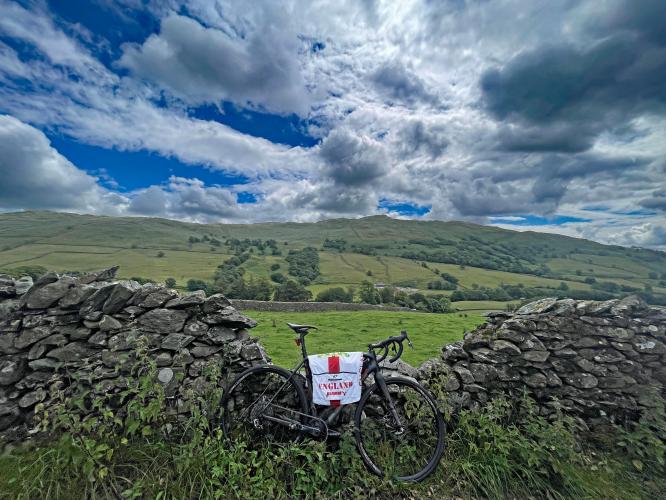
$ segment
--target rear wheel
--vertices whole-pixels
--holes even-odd
[[[436,469],[444,449],[445,429],[443,420],[433,397],[415,381],[401,378],[386,378],[385,383],[393,408],[385,394],[377,383],[363,394],[355,415],[355,432],[357,446],[363,460],[370,471],[378,475],[391,477],[399,481],[418,482],[424,479]]]
[[[278,367],[268,365],[251,368],[240,374],[225,393],[222,402],[222,410],[221,421],[223,430],[226,436],[233,439],[251,436],[253,441],[260,435],[273,442],[299,442],[304,436],[299,427],[307,417],[307,397],[297,375]]]

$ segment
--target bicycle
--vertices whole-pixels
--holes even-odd
[[[432,395],[414,379],[403,377],[384,377],[380,365],[392,349],[393,355],[388,361],[395,362],[402,356],[404,340],[413,348],[405,330],[398,336],[394,336],[375,344],[368,344],[368,353],[363,353],[362,382],[361,396],[353,413],[353,432],[358,452],[369,471],[379,476],[406,482],[420,482],[435,470],[443,454],[445,428],[442,416]],[[255,366],[244,371],[232,382],[224,394],[221,405],[221,425],[226,436],[230,438],[251,434],[256,437],[260,433],[272,442],[300,442],[307,436],[317,438],[340,437],[342,432],[337,426],[345,424],[345,416],[349,417],[352,405],[330,406],[321,407],[312,403],[312,373],[309,366],[305,337],[315,326],[286,323],[298,336],[295,343],[301,348],[302,360],[294,369],[289,370],[270,364]]]

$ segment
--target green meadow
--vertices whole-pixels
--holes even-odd
[[[301,358],[300,349],[295,344],[296,335],[285,323],[309,324],[317,326],[319,330],[314,330],[305,338],[309,354],[346,351],[366,351],[368,344],[377,342],[391,336],[399,335],[402,330],[406,330],[415,347],[412,351],[406,344],[402,359],[415,367],[429,358],[437,356],[442,346],[461,339],[465,331],[471,330],[483,322],[484,318],[479,312],[467,313],[434,314],[411,312],[365,311],[324,312],[269,312],[248,310],[243,313],[258,321],[257,327],[252,330],[252,334],[258,336],[275,363],[287,367],[293,367]]]

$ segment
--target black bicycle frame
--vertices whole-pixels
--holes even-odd
[[[402,432],[403,428],[400,418],[389,392],[383,375],[380,369],[375,352],[371,348],[368,353],[363,353],[364,361],[364,368],[361,375],[361,384],[363,384],[370,374],[374,374],[375,382],[380,389],[384,397],[388,402],[390,410],[398,425],[399,432]],[[305,367],[307,387],[306,388],[308,399],[308,411],[311,416],[317,417],[316,405],[312,402],[312,374],[309,363],[305,341],[306,333],[299,333],[298,345],[301,347],[302,356],[302,360],[291,372],[290,376],[277,391],[274,397],[288,384],[301,368]],[[327,417],[326,421],[327,425],[332,424],[345,406],[339,406]],[[272,399],[268,403],[272,403]]]

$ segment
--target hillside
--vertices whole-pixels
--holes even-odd
[[[313,223],[267,223],[243,225],[195,224],[152,218],[120,218],[47,212],[0,213],[0,270],[15,270],[27,266],[38,266],[57,271],[87,271],[118,263],[122,277],[139,277],[162,281],[172,276],[182,288],[189,279],[210,280],[218,265],[241,249],[250,255],[243,264],[246,278],[269,278],[276,265],[286,276],[289,266],[286,257],[290,251],[310,246],[318,250],[320,274],[307,286],[315,293],[333,286],[357,286],[365,280],[428,291],[428,284],[440,279],[436,273],[446,273],[458,280],[457,288],[461,291],[521,284],[527,287],[620,294],[647,290],[658,298],[666,292],[666,253],[604,245],[590,241],[551,234],[513,231],[461,222],[397,220],[382,216],[330,220]],[[451,295],[452,289],[436,293]]]

